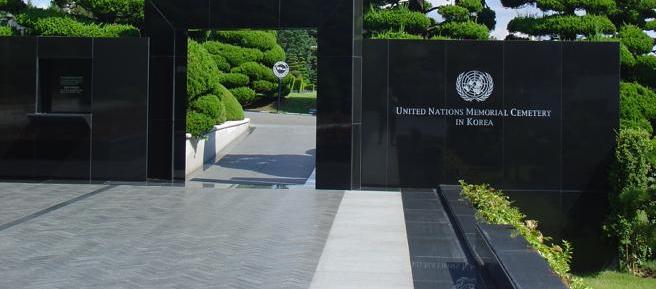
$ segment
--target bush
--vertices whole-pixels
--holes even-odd
[[[553,271],[573,288],[586,288],[581,279],[575,277],[570,274],[570,265],[572,258],[572,247],[570,243],[564,240],[561,245],[553,244],[551,238],[544,236],[538,229],[537,221],[531,220],[526,220],[526,217],[518,208],[514,207],[508,197],[502,193],[486,185],[470,185],[460,181],[463,189],[462,195],[477,209],[477,217],[491,224],[506,225],[510,225],[514,227],[542,257],[544,257]]]
[[[272,69],[265,66],[259,63],[255,62],[246,62],[239,66],[231,69],[231,73],[239,73],[247,75],[252,82],[260,80],[266,80],[272,82],[277,82],[277,79],[273,73]]]
[[[231,67],[226,58],[220,55],[212,55],[213,60],[214,59],[218,69],[222,72],[229,72]]]
[[[21,0],[0,0],[0,11],[7,11],[13,13],[17,13],[27,7],[27,5]]]
[[[648,176],[654,167],[654,153],[656,147],[648,132],[638,129],[626,129],[620,131],[617,140],[617,148],[615,154],[615,159],[610,172],[610,182],[613,190],[609,198],[612,210],[604,229],[608,236],[618,241],[618,249],[620,257],[620,268],[639,275],[641,265],[653,256],[652,248],[656,247],[656,191],[649,187],[650,180]]]
[[[242,31],[219,31],[212,33],[211,38],[220,41],[220,42],[248,48],[254,48],[263,51],[267,51],[273,49],[277,44],[276,33],[265,31],[252,31],[244,30]]]
[[[101,25],[92,23],[86,24],[67,17],[52,17],[36,20],[31,28],[31,33],[35,35],[44,36],[58,36],[81,37],[118,37],[139,36],[139,30],[132,26],[116,24],[109,24]]]
[[[284,50],[278,45],[275,46],[275,47],[265,52],[264,53],[263,57],[262,62],[265,66],[272,67],[276,62],[285,60],[286,58],[286,54]]]
[[[213,129],[216,121],[209,116],[192,110],[188,110],[186,118],[186,127],[187,133],[189,133],[193,136],[199,138],[204,137],[204,135]]]
[[[447,22],[439,25],[437,31],[438,34],[442,36],[447,36],[454,39],[488,39],[489,35],[489,30],[485,25],[479,24],[472,21],[465,22]]]
[[[380,32],[392,30],[397,31],[405,31],[412,34],[423,34],[431,24],[431,19],[422,13],[409,10],[406,6],[401,6],[393,9],[373,9],[364,15],[364,24],[366,29],[375,32]]]
[[[457,0],[456,5],[460,6],[467,9],[468,11],[472,13],[479,12],[483,9],[483,4],[481,0]]]
[[[615,26],[606,16],[592,15],[579,16],[573,15],[552,15],[539,18],[525,17],[514,18],[508,25],[509,32],[519,32],[534,36],[538,36],[555,34],[564,40],[575,40],[577,35],[587,35],[585,36],[595,35],[599,33],[612,34],[616,32]]]
[[[405,32],[387,31],[386,32],[376,33],[371,36],[372,39],[405,39],[409,40],[414,39],[418,40],[419,39],[423,39],[421,36],[417,35],[410,34]]]
[[[136,25],[140,25],[143,23],[144,13],[144,0],[76,0],[76,4],[93,14],[93,16],[102,22],[109,23],[115,23]]]
[[[221,74],[218,76],[218,80],[221,84],[227,88],[235,88],[239,87],[246,86],[249,84],[249,77],[243,74],[237,73],[224,73],[226,74]]]
[[[470,20],[470,13],[468,9],[460,6],[452,5],[446,5],[438,8],[438,13],[444,17],[445,21],[451,21],[462,22]]]
[[[238,88],[230,89],[231,94],[238,100],[240,104],[245,105],[249,104],[256,100],[256,93],[255,91],[248,87],[240,87]]]
[[[187,98],[191,101],[200,96],[209,94],[220,95],[219,90],[218,69],[214,60],[208,52],[203,48],[204,47],[191,39],[188,43],[187,85]]]
[[[201,113],[213,119],[214,124],[220,124],[226,121],[226,113],[225,108],[218,96],[212,95],[205,95],[198,98],[190,104],[189,108],[196,112]]]
[[[223,57],[227,60],[231,67],[236,67],[244,63],[251,62],[258,62],[262,60],[264,55],[263,52],[257,49],[249,48],[245,48],[229,44],[226,44],[214,41],[208,41],[203,44],[204,48],[210,53],[214,55],[219,55]]]
[[[636,64],[635,68],[636,74],[636,79],[641,83],[649,86],[656,89],[656,56],[650,55],[641,55],[636,57]]]
[[[636,26],[632,25],[625,25],[621,27],[619,34],[622,43],[633,53],[637,55],[645,54],[651,52],[654,46],[654,42],[652,38],[648,35],[640,28]]]
[[[7,26],[0,26],[0,36],[12,36],[13,34],[13,32],[11,28]]]
[[[648,88],[636,83],[630,83],[622,82],[620,86],[620,95],[621,99],[620,114],[622,129],[631,128],[640,128],[645,130],[650,133],[654,132],[650,121],[656,120],[656,93]]]
[[[227,120],[231,121],[244,120],[244,112],[242,107],[236,98],[232,94],[228,92],[228,94],[224,95],[223,102],[225,107],[226,115]]]
[[[258,93],[265,94],[269,95],[272,94],[275,89],[277,89],[277,83],[273,83],[265,80],[259,80],[252,83],[252,89]]]

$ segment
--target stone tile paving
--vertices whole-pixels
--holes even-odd
[[[226,190],[124,185],[112,188],[4,230],[0,231],[0,288],[104,288],[308,288],[315,270],[343,193],[332,191],[252,190]],[[70,185],[70,192],[89,190],[94,187]],[[53,190],[66,191],[63,187],[55,186]]]

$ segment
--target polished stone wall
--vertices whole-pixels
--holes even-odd
[[[187,30],[192,29],[236,29],[240,28],[267,29],[292,28],[318,28],[318,84],[319,88],[317,124],[317,188],[332,189],[357,188],[360,182],[359,144],[361,127],[360,117],[362,49],[362,0],[153,0],[146,2],[145,21],[146,36],[151,38],[151,54],[149,136],[149,177],[156,179],[185,179],[185,139]]]
[[[149,43],[148,39],[132,38],[111,39],[67,38],[1,37],[0,42],[0,177],[7,179],[59,179],[145,181],[147,173],[147,155],[148,49]],[[76,94],[83,98],[77,102]]]

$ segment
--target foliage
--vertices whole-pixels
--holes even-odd
[[[616,8],[615,1],[613,0],[537,0],[536,3],[538,8],[543,10],[562,11],[573,11],[578,8],[585,9],[589,14],[593,14],[597,15],[606,14],[612,11]]]
[[[531,220],[526,220],[526,217],[517,207],[513,206],[508,196],[486,185],[471,185],[461,181],[461,185],[463,189],[462,193],[465,198],[470,201],[477,210],[477,217],[491,224],[510,225],[515,228],[541,256],[545,258],[552,270],[574,289],[579,289],[588,288],[583,283],[581,279],[570,274],[570,265],[572,258],[572,247],[570,243],[564,240],[560,245],[554,244],[551,238],[543,235],[538,229],[537,221]]]
[[[271,69],[259,63],[255,62],[246,62],[239,66],[231,69],[231,73],[240,73],[248,76],[251,81],[252,82],[260,80],[266,80],[272,82],[277,82],[277,79],[273,73]]]
[[[237,88],[229,89],[232,94],[242,105],[246,105],[251,103],[256,100],[256,92],[252,89],[248,87],[241,87]]]
[[[480,12],[483,8],[483,3],[479,0],[458,0],[455,5],[465,8],[470,12],[474,13],[475,12]]]
[[[610,174],[610,181],[614,192],[610,196],[610,202],[612,206],[612,213],[609,217],[604,228],[608,236],[618,241],[618,248],[620,259],[620,269],[637,275],[641,274],[641,266],[654,255],[652,250],[656,245],[656,193],[654,186],[650,187],[649,172],[654,170],[656,145],[648,132],[640,129],[625,129],[620,131],[618,136],[614,162]]]
[[[102,23],[112,23],[127,24],[139,26],[143,23],[144,13],[144,0],[76,0],[75,4],[89,12]]]
[[[214,60],[216,64],[218,69],[222,72],[229,72],[231,67],[226,58],[220,55],[212,55],[212,57]]]
[[[619,36],[622,42],[632,53],[640,55],[641,54],[645,54],[651,52],[654,45],[653,39],[648,35],[640,28],[636,26],[632,25],[625,25],[620,29]]]
[[[188,110],[186,117],[186,129],[187,133],[190,133],[193,137],[202,138],[205,134],[213,129],[215,124],[215,120],[208,115],[191,110]]]
[[[414,39],[424,39],[420,36],[411,34],[405,32],[389,31],[385,31],[387,32],[382,32],[373,34],[371,37],[373,39],[407,39],[405,40]]]
[[[277,88],[277,83],[273,83],[265,80],[260,80],[253,82],[252,88],[258,93],[266,94],[274,92],[272,91]]]
[[[218,96],[212,95],[204,95],[191,102],[189,109],[190,109],[207,116],[214,120],[214,124],[218,124],[222,123],[226,121],[226,115],[225,108]]]
[[[656,56],[652,55],[641,55],[637,56],[635,70],[636,68],[636,79],[641,83],[649,86],[656,89]]]
[[[611,271],[598,272],[600,273],[581,276],[585,283],[595,289],[650,289],[656,288],[656,279],[650,278],[644,278],[636,277],[630,274]]]
[[[223,96],[223,103],[225,107],[225,113],[227,121],[235,121],[244,119],[244,112],[242,107],[238,101],[230,91],[225,91],[228,93]]]
[[[0,37],[5,36],[12,36],[13,34],[13,32],[11,28],[7,26],[0,26]]]
[[[191,39],[188,43],[187,85],[187,94],[188,100],[192,101],[196,98],[208,94],[219,95],[218,80],[219,73],[213,58],[203,46]]]
[[[310,81],[315,85],[317,82],[317,30],[283,30],[278,32],[278,41],[280,45],[286,53],[286,60],[295,75],[300,75],[305,79]],[[272,67],[273,62],[267,67]]]
[[[277,45],[275,47],[269,50],[265,51],[263,55],[262,62],[265,66],[269,67],[273,67],[273,65],[279,61],[282,61],[286,59],[286,54],[282,47],[281,47]]]
[[[227,60],[231,67],[236,67],[244,63],[251,62],[258,62],[262,60],[264,55],[262,51],[252,48],[246,48],[229,44],[213,41],[210,41],[203,43],[204,48],[210,53],[214,55],[219,55],[223,57]]]
[[[53,9],[28,8],[23,10],[16,17],[16,21],[21,25],[28,28],[28,33],[32,35],[47,36],[93,37],[115,37],[140,36],[139,30],[133,26],[120,24],[98,24],[88,19],[79,19],[60,11]]]
[[[219,74],[218,79],[218,80],[221,84],[227,88],[235,88],[239,87],[246,86],[249,84],[249,77],[243,74],[237,73],[226,73],[224,74]]]
[[[656,20],[652,20],[648,22],[646,22],[645,27],[646,30],[651,30],[656,31]]]
[[[527,17],[517,17],[510,21],[507,28],[511,32],[519,32],[534,36],[540,36],[547,35],[565,40],[574,40],[577,35],[584,35],[588,36],[600,33],[614,33],[616,30],[612,22],[606,16],[590,15],[581,16],[569,15],[560,15],[559,14],[539,18]]]
[[[448,36],[457,39],[488,39],[489,32],[486,26],[472,21],[468,21],[466,22],[447,22],[442,24],[438,26],[437,33],[443,36]]]
[[[393,9],[374,9],[365,14],[364,21],[366,29],[373,32],[382,32],[391,30],[398,31],[405,31],[411,34],[421,35],[426,31],[431,24],[431,20],[424,14],[420,12],[410,11],[406,6],[400,6]]]
[[[446,5],[438,8],[438,13],[444,17],[446,21],[468,21],[470,18],[470,11],[466,8],[460,6],[452,5]]]
[[[638,83],[628,83],[622,82],[620,86],[620,91],[621,103],[620,109],[621,129],[635,128],[640,128],[650,133],[654,132],[650,121],[656,121],[656,93],[648,88],[643,86]]]
[[[274,32],[260,31],[240,30],[238,31],[215,31],[210,35],[210,39],[223,43],[230,44],[245,48],[254,48],[263,51],[272,50],[277,44],[276,34]]]
[[[16,13],[26,8],[26,4],[21,0],[0,0],[0,11],[7,11],[12,13]]]

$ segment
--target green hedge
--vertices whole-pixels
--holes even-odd
[[[140,25],[143,23],[144,15],[144,0],[76,0],[75,3],[86,10],[92,13],[99,20],[105,23],[115,23],[136,25]]]
[[[423,39],[421,36],[407,33],[406,32],[390,31],[385,31],[387,32],[376,33],[371,36],[372,39],[403,39],[410,40],[414,39],[416,40]]]
[[[539,231],[537,222],[532,220],[527,220],[527,218],[517,207],[513,206],[508,196],[486,185],[471,185],[461,181],[462,189],[462,194],[477,210],[476,217],[491,224],[506,225],[511,225],[521,235],[526,239],[531,246],[543,257],[544,257],[551,268],[563,281],[567,282],[572,289],[582,289],[587,288],[581,279],[573,276],[570,272],[570,265],[572,258],[573,249],[570,243],[564,240],[560,245],[551,242],[551,238],[545,236]]]
[[[26,7],[26,4],[21,0],[0,0],[0,11],[7,11],[12,13],[16,13],[20,11]]]
[[[446,5],[438,8],[438,13],[444,17],[445,21],[453,21],[462,22],[470,20],[470,13],[468,9],[460,6],[454,5]]]
[[[458,0],[457,2],[456,0],[456,5],[460,6],[467,9],[468,11],[473,13],[476,12],[480,12],[483,8],[483,2],[480,0]]]
[[[271,32],[263,31],[252,31],[244,30],[242,31],[219,31],[212,33],[211,38],[221,42],[247,48],[255,48],[261,51],[266,51],[274,48],[277,44],[276,34]]]
[[[636,26],[632,25],[625,25],[620,29],[619,36],[622,43],[633,53],[638,55],[645,54],[651,52],[654,46],[654,40],[648,35],[640,28]]]
[[[257,98],[256,92],[252,89],[248,87],[240,87],[238,88],[230,89],[230,91],[235,98],[243,105],[249,104],[256,100]]]
[[[188,43],[187,85],[187,96],[190,101],[193,101],[197,97],[209,94],[220,95],[218,86],[219,82],[218,78],[219,72],[215,62],[209,53],[205,50],[203,46],[192,40],[191,39]]]
[[[86,24],[75,20],[71,18],[57,17],[53,18],[38,19],[31,28],[31,33],[35,35],[44,36],[59,36],[82,37],[138,37],[140,34],[139,30],[134,27],[129,25],[113,24],[93,24],[95,23]]]
[[[236,67],[244,63],[251,62],[258,62],[262,60],[264,56],[263,52],[257,49],[251,48],[245,48],[229,44],[222,43],[214,41],[209,41],[202,44],[208,52],[215,55],[219,55],[223,57],[227,60],[231,67]]]
[[[443,36],[447,36],[454,39],[488,39],[489,35],[489,30],[485,25],[479,24],[472,21],[465,22],[447,22],[439,25],[437,29],[437,34]]]
[[[404,6],[392,9],[374,9],[365,14],[364,19],[364,24],[367,30],[378,32],[382,32],[391,30],[396,31],[405,31],[411,34],[423,34],[431,24],[431,20],[423,13],[412,11]]]
[[[186,129],[187,133],[189,133],[193,136],[199,138],[204,136],[207,132],[211,131],[216,123],[214,119],[209,116],[192,110],[188,110],[186,118]]]
[[[277,89],[277,83],[273,83],[269,81],[263,80],[253,81],[252,86],[253,90],[257,92],[258,93],[265,94],[269,94],[273,93],[273,89]]]
[[[242,107],[238,100],[234,96],[232,93],[228,93],[228,94],[224,96],[223,101],[225,107],[226,115],[227,120],[231,121],[244,120],[244,112]]]
[[[273,73],[272,69],[265,66],[259,63],[255,62],[246,62],[239,66],[231,69],[231,73],[239,73],[247,75],[252,82],[260,80],[264,80],[272,82],[277,82],[277,79]]]
[[[214,122],[214,124],[218,124],[222,123],[226,121],[226,111],[224,105],[220,99],[220,98],[214,95],[205,95],[198,98],[190,104],[189,108],[197,112],[205,115],[210,117]]]
[[[577,35],[584,35],[588,36],[600,33],[608,34],[612,34],[616,32],[615,26],[606,16],[592,15],[579,16],[573,15],[552,15],[539,18],[525,17],[517,17],[510,21],[507,28],[511,32],[521,32],[533,36],[538,36],[555,34],[560,35],[561,39],[567,40],[571,40],[575,39]]]
[[[643,129],[651,133],[653,130],[651,123],[652,120],[656,120],[656,93],[648,88],[636,83],[628,83],[622,82],[620,86],[620,95],[621,99],[620,114],[622,129],[637,128]]]
[[[269,67],[273,67],[273,66],[276,62],[285,60],[286,58],[286,54],[282,47],[278,45],[275,46],[275,47],[267,51],[265,51],[262,60],[262,62],[265,66]]]
[[[212,55],[212,57],[214,60],[216,64],[218,69],[222,72],[229,72],[231,67],[226,58],[220,55]]]
[[[246,86],[249,84],[249,77],[246,75],[238,73],[224,73],[226,74],[221,74],[218,76],[218,80],[221,84],[227,88],[235,88],[239,87]]]
[[[656,56],[650,55],[641,55],[636,57],[636,64],[635,68],[636,72],[636,79],[641,83],[649,86],[656,89]]]
[[[12,36],[13,34],[13,32],[11,28],[7,26],[0,26],[0,36]]]

